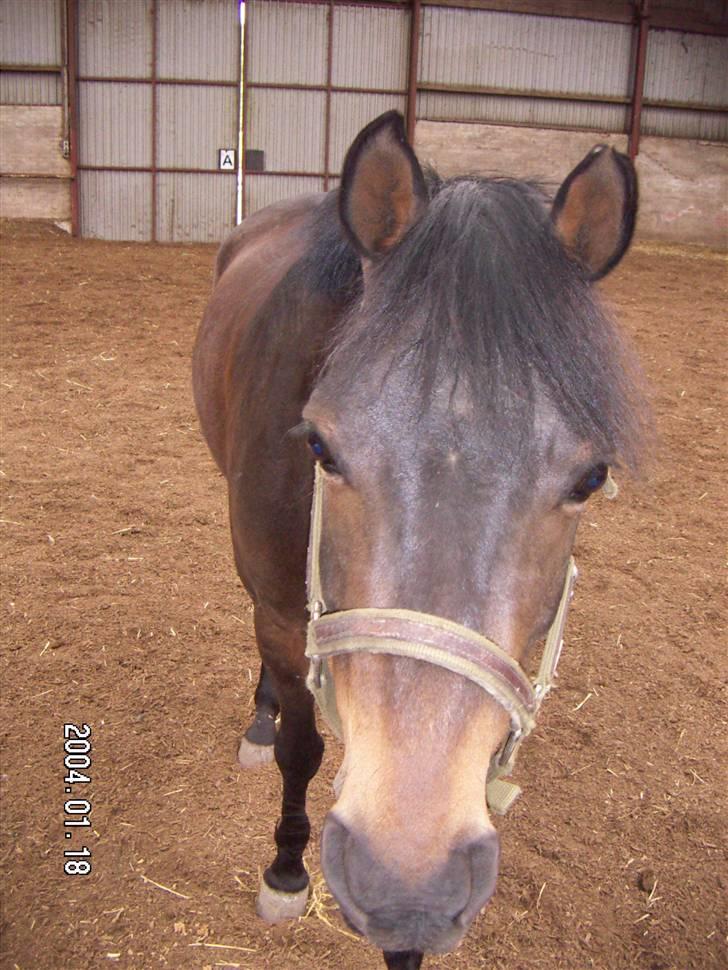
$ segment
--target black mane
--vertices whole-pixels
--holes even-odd
[[[590,441],[602,454],[637,468],[649,421],[636,364],[577,263],[569,257],[553,229],[545,194],[536,186],[516,180],[467,177],[441,180],[433,173],[427,173],[431,201],[421,220],[408,232],[399,246],[372,268],[364,307],[360,307],[361,279],[359,260],[344,237],[335,209],[335,192],[318,208],[316,244],[298,268],[313,292],[324,292],[350,308],[334,335],[328,366],[334,364],[343,387],[352,383],[378,352],[415,360],[420,376],[418,386],[427,396],[444,373],[465,382],[469,393],[496,413],[515,397],[533,402],[535,388],[542,389],[576,435]]]

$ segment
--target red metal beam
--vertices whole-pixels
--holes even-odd
[[[633,159],[637,156],[639,149],[641,116],[643,99],[647,43],[649,28],[649,0],[641,0],[638,15],[638,27],[637,48],[632,101],[628,148],[629,157]]]
[[[78,171],[116,172],[139,173],[149,174],[153,172],[160,174],[200,174],[226,176],[230,177],[233,173],[215,168],[164,166],[158,166],[154,169],[150,166],[103,165],[85,164],[78,164]],[[274,173],[263,172],[259,174],[272,174]]]
[[[152,0],[151,23],[152,36],[151,40],[152,54],[151,77],[151,173],[151,241],[157,242],[157,120],[158,116],[157,93],[157,63],[158,7],[157,0]]]
[[[270,90],[313,91],[326,93],[329,89],[332,93],[346,93],[380,95],[407,95],[407,89],[389,88],[368,88],[349,86],[318,84],[271,82],[264,82],[252,81],[248,85],[251,89]]]
[[[327,42],[327,54],[325,98],[324,135],[324,191],[328,191],[329,187],[330,152],[331,116],[332,83],[333,61],[333,36],[334,14],[334,1],[330,0],[328,8],[327,25],[328,29]]]
[[[242,189],[242,215],[244,219],[247,214],[247,200],[246,196],[247,174],[245,159],[245,154],[247,143],[247,134],[246,127],[249,114],[248,69],[248,61],[247,54],[248,48],[249,24],[246,10],[246,15],[244,19],[242,41],[242,130],[243,131],[241,161]]]
[[[0,63],[0,72],[17,73],[63,73],[64,65],[37,64],[22,64]]]
[[[69,159],[71,172],[70,191],[71,219],[71,236],[77,237],[80,233],[80,217],[78,172],[79,140],[78,115],[78,0],[66,0],[66,45],[68,65],[68,121],[69,143]]]
[[[417,104],[417,85],[419,50],[419,40],[421,16],[421,0],[412,0],[410,20],[409,47],[407,100],[406,105],[406,125],[408,142],[413,145],[415,132]]]
[[[197,79],[170,78],[160,77],[155,78],[149,77],[89,75],[82,75],[77,79],[82,82],[103,83],[130,83],[152,85],[176,85],[206,87],[225,87],[238,89],[238,81],[232,81]]]

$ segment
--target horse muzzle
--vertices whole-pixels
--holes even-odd
[[[366,839],[339,819],[334,810],[326,818],[322,838],[322,865],[326,880],[351,928],[382,949],[390,951],[413,950],[432,953],[445,953],[456,947],[472,921],[489,900],[495,889],[498,868],[499,846],[496,832],[492,829],[476,840],[453,848],[443,863],[423,881],[407,882],[375,856]]]

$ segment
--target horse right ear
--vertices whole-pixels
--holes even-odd
[[[343,168],[339,199],[340,218],[350,240],[362,256],[372,260],[383,255],[397,245],[410,227],[418,221],[427,204],[427,191],[424,177],[416,156],[407,141],[402,115],[395,111],[390,111],[375,119],[360,132],[347,153]]]
[[[597,145],[575,168],[560,187],[553,205],[551,216],[557,232],[569,253],[582,265],[591,281],[598,280],[615,267],[627,250],[633,234],[637,209],[637,179],[633,164],[628,157],[605,145]]]

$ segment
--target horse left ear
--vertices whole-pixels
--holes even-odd
[[[585,268],[591,281],[599,280],[614,268],[627,250],[633,235],[637,209],[638,190],[635,169],[628,157],[605,145],[598,145],[579,163],[562,184],[555,199],[551,214],[557,233],[568,250]]]
[[[395,247],[410,227],[419,219],[427,204],[427,191],[424,177],[416,157],[407,141],[402,115],[395,111],[390,111],[375,119],[360,132],[349,149],[343,167],[339,199],[340,218],[353,244],[364,258],[375,259]]]

